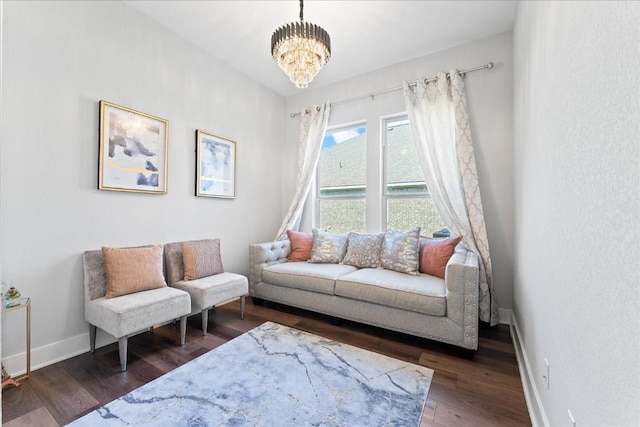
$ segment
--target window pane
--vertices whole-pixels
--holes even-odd
[[[328,131],[324,139],[319,161],[317,174],[318,186],[320,228],[329,231],[338,233],[350,231],[365,231],[365,224],[366,166],[366,128],[363,124]],[[332,199],[339,197],[339,200]]]
[[[386,172],[385,181],[387,194],[392,195],[398,194],[407,195],[422,195],[427,194],[427,189],[422,171],[418,160],[416,148],[413,143],[411,131],[407,119],[387,122],[386,133],[386,160],[385,158]]]
[[[434,231],[438,231],[446,227],[440,218],[430,197],[421,197],[419,198],[400,198],[387,200],[387,228],[402,231],[407,231],[418,226],[421,226],[421,235],[431,237]]]
[[[413,143],[411,130],[407,119],[404,117],[387,121],[385,137],[386,145],[385,156],[385,193],[387,200],[387,228],[406,231],[420,225],[422,235],[428,236],[446,227],[438,215],[429,194],[419,162],[416,149]]]
[[[360,196],[364,195],[366,184],[366,126],[343,128],[327,132],[324,139],[319,162],[318,177],[320,196],[337,195],[351,195]]]
[[[343,233],[352,231],[364,233],[366,228],[365,221],[365,199],[348,200],[320,199],[320,229],[334,233]]]

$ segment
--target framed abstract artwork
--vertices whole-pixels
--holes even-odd
[[[100,131],[99,176],[98,189],[103,190],[163,194],[167,194],[168,144],[168,121],[154,116],[104,101],[100,101]]]
[[[235,198],[236,154],[236,142],[200,130],[196,130],[196,196],[226,198]]]

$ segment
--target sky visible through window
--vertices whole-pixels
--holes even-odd
[[[323,142],[322,149],[323,150],[327,149],[347,140],[351,139],[359,135],[366,133],[366,126],[361,126],[357,127],[338,130],[334,132],[328,131],[325,135]]]

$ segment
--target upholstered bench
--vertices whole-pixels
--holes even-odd
[[[129,336],[159,324],[167,323],[180,318],[180,344],[184,346],[186,334],[186,319],[191,310],[190,296],[187,292],[167,286],[163,272],[163,253],[161,245],[151,247],[122,249],[104,248],[100,250],[88,251],[83,254],[84,277],[85,317],[90,326],[90,351],[94,353],[98,327],[118,339],[121,370],[126,372],[127,364],[127,344]]]
[[[208,311],[216,306],[240,297],[241,309],[241,318],[244,318],[244,312],[245,298],[248,294],[248,280],[245,276],[228,272],[224,272],[220,255],[220,239],[215,239],[189,241],[169,243],[164,246],[167,281],[169,286],[188,292],[191,297],[191,315],[202,312],[202,327],[203,335],[207,334],[208,316]]]

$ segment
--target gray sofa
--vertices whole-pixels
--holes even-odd
[[[270,301],[409,334],[458,346],[468,350],[476,350],[478,345],[478,278],[479,271],[477,255],[459,244],[447,265],[444,279],[425,274],[416,276],[379,268],[359,268],[341,264],[321,264],[306,262],[287,262],[291,247],[289,239],[273,242],[250,245],[249,294],[254,299]]]

